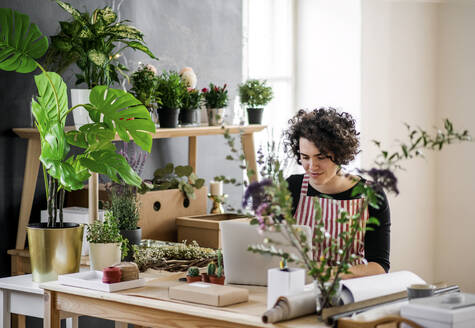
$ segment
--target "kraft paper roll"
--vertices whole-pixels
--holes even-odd
[[[273,323],[277,322],[291,319],[306,315],[311,314],[316,312],[316,296],[314,290],[306,291],[305,292],[293,295],[286,296],[282,296],[278,298],[273,308],[270,309],[263,314],[262,319],[264,323]]]

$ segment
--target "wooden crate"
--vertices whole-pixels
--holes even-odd
[[[247,221],[250,219],[245,216],[236,214],[226,214],[216,214],[176,217],[177,234],[178,241],[186,240],[190,242],[194,240],[202,247],[221,248],[221,242],[219,222],[229,220],[238,220]]]
[[[177,241],[177,228],[175,224],[175,218],[183,216],[201,215],[206,214],[207,200],[207,188],[203,187],[195,191],[196,198],[187,200],[182,192],[178,189],[154,191],[150,191],[145,194],[138,196],[140,217],[138,226],[142,228],[142,239],[150,239],[166,241]]]

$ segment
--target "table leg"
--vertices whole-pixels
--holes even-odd
[[[195,136],[190,136],[188,139],[189,152],[188,153],[188,161],[189,165],[193,168],[193,172],[196,173],[197,147],[197,137]]]
[[[0,323],[1,327],[6,328],[10,328],[11,322],[10,304],[9,300],[10,300],[9,292],[6,290],[0,289]]]
[[[128,326],[128,324],[123,322],[117,322],[116,320],[115,324],[115,328],[127,328]]]
[[[31,138],[28,142],[25,167],[21,200],[19,220],[16,243],[16,249],[25,249],[26,233],[26,227],[29,221],[37,180],[40,162],[39,158],[41,151],[41,147],[40,140]]]
[[[78,316],[74,316],[72,317],[64,319],[66,320],[66,328],[78,328]]]
[[[89,179],[88,197],[89,217],[89,223],[93,223],[94,221],[98,219],[98,206],[99,192],[98,173],[91,172],[91,175]]]
[[[253,170],[254,174],[250,177],[250,182],[257,181],[257,170],[256,159],[253,135],[252,133],[248,134],[245,134],[241,135],[241,140],[242,142],[244,155],[247,163],[248,169]]]
[[[55,292],[44,290],[44,315],[43,322],[44,328],[61,328],[60,321],[60,315],[59,311],[56,307]]]

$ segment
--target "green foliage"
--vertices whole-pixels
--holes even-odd
[[[129,141],[130,137],[144,150],[150,151],[152,142],[151,132],[155,132],[155,127],[145,107],[133,96],[122,90],[108,89],[104,86],[98,86],[92,89],[90,97],[90,104],[84,104],[68,109],[66,84],[58,74],[47,71],[35,60],[46,51],[48,45],[35,24],[30,24],[27,16],[8,10],[0,10],[1,37],[0,48],[1,60],[0,68],[17,71],[21,73],[34,71],[33,64],[42,70],[42,74],[34,76],[38,91],[38,97],[32,103],[32,112],[40,135],[41,149],[40,159],[45,170],[45,181],[48,198],[49,226],[54,227],[56,223],[56,209],[59,209],[59,222],[62,226],[62,210],[65,190],[73,190],[82,189],[91,172],[95,172],[107,175],[114,181],[119,181],[118,176],[126,183],[137,186],[141,186],[141,179],[130,167],[125,159],[115,152],[115,147],[112,142],[117,133],[122,140]],[[78,106],[84,106],[94,122],[81,127],[79,131],[64,132],[66,116]],[[78,154],[69,155],[70,145],[78,146],[81,150]],[[78,17],[77,12],[65,5],[72,14]],[[29,31],[25,37],[27,27]],[[47,178],[46,173],[52,178]]]
[[[108,191],[109,199],[108,209],[112,214],[117,219],[120,230],[133,230],[137,229],[137,224],[139,220],[139,209],[136,196],[135,188],[127,185],[113,184]]]
[[[182,80],[177,72],[173,71],[163,72],[157,79],[156,92],[155,96],[158,100],[158,104],[159,108],[177,109],[181,108],[182,102],[182,97],[186,91],[186,87]]]
[[[121,236],[118,221],[113,215],[112,212],[108,211],[105,214],[104,222],[97,220],[92,223],[87,225],[87,233],[86,238],[89,243],[121,243],[122,257],[123,258],[127,255],[128,251],[128,240]]]
[[[173,163],[169,163],[163,168],[157,169],[154,173],[154,177],[152,181],[152,186],[150,187],[146,185],[142,188],[141,192],[145,192],[151,190],[160,190],[179,189],[190,199],[195,199],[195,189],[199,189],[205,184],[205,180],[197,177],[193,171],[192,167],[188,165],[184,166],[178,166],[174,167]]]
[[[211,276],[216,274],[216,265],[213,260],[213,262],[210,262],[207,267],[207,273],[210,277]]]
[[[251,79],[246,81],[245,83],[239,85],[239,91],[241,103],[245,104],[250,108],[256,108],[264,106],[272,100],[273,96],[272,88],[266,85],[266,81],[260,81],[255,79]]]
[[[210,82],[209,88],[202,88],[202,95],[204,99],[207,108],[222,108],[227,106],[228,100],[228,90],[226,89],[227,85],[225,83],[223,87],[217,86]]]
[[[146,108],[150,111],[154,109],[155,104],[157,101],[156,97],[155,90],[157,86],[157,78],[154,67],[150,65],[141,65],[131,76],[130,78],[132,86],[131,91],[134,96],[143,103]]]
[[[376,166],[381,169],[394,168],[395,170],[403,168],[399,163],[403,160],[411,159],[417,157],[424,158],[424,150],[441,150],[445,146],[456,142],[471,141],[472,139],[468,130],[463,130],[461,133],[454,130],[452,122],[445,118],[443,130],[437,129],[436,133],[432,135],[419,127],[417,128],[412,128],[409,124],[405,123],[408,133],[409,140],[405,142],[399,141],[398,150],[391,152],[387,150],[381,149],[381,143],[373,139],[373,143],[381,150],[375,161]]]
[[[216,274],[219,279],[223,274],[223,261],[222,254],[220,249],[219,248],[216,252],[217,258],[217,270]]]
[[[0,8],[0,15],[1,19],[0,24],[0,69],[7,71],[15,71],[19,73],[29,73],[37,69],[36,60],[43,56],[48,48],[48,41],[47,37],[43,35],[36,24],[30,23],[29,17],[11,9],[4,8]]]
[[[115,82],[119,82],[119,73],[126,77],[125,71],[129,70],[117,60],[124,49],[129,48],[143,52],[153,59],[157,59],[145,44],[142,32],[136,28],[126,24],[128,20],[117,21],[117,14],[109,7],[94,10],[92,14],[76,10],[68,3],[56,0],[59,6],[71,15],[71,21],[60,21],[60,32],[56,35],[51,37],[52,46],[48,52],[46,64],[49,68],[61,73],[74,62],[82,72],[76,75],[76,84],[86,83],[89,89],[99,85],[111,86]]]
[[[201,98],[202,96],[200,92],[196,89],[188,88],[187,89],[184,93],[183,92],[181,109],[187,110],[191,110],[196,109],[199,107]]]
[[[190,266],[192,267],[189,267],[187,271],[187,275],[191,277],[196,277],[200,275],[200,273],[199,268],[195,266]]]

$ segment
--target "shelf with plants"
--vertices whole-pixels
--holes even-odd
[[[250,126],[225,126],[225,128],[218,126],[185,127],[181,128],[165,128],[157,129],[152,135],[153,139],[181,137],[189,137],[188,164],[193,167],[194,172],[196,172],[197,150],[197,136],[218,135],[224,134],[227,130],[230,134],[241,134],[244,152],[246,159],[250,166],[256,173],[256,158],[253,137],[253,133],[261,131],[265,129],[266,125],[254,125]],[[13,131],[20,137],[28,140],[26,159],[21,202],[19,224],[16,242],[16,249],[24,249],[26,237],[25,228],[29,221],[31,210],[40,163],[39,159],[40,149],[40,136],[37,128],[14,128]],[[73,126],[65,127],[65,131],[74,130]],[[117,135],[115,141],[121,140]]]

